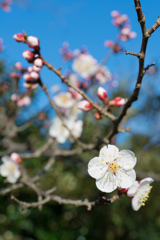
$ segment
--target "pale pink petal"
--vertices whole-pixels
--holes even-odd
[[[119,150],[116,146],[108,144],[108,145],[104,147],[100,150],[100,155],[98,155],[106,161],[104,162],[108,162],[112,161],[118,156]]]
[[[88,165],[88,171],[89,175],[96,179],[101,178],[105,173],[107,169],[107,167],[105,163],[101,161],[98,157],[93,157],[95,158],[91,159]]]
[[[136,193],[138,189],[139,185],[138,181],[135,181],[132,186],[128,189],[127,194],[128,197],[133,197]]]
[[[152,178],[148,177],[149,178],[146,178],[140,181],[140,187],[141,187],[148,184],[152,183],[154,180]]]
[[[136,174],[134,170],[127,171],[123,171],[120,169],[116,174],[119,180],[118,185],[119,187],[123,188],[127,188],[131,187],[136,178]]]
[[[0,166],[0,174],[4,177],[8,176],[9,172],[8,167],[7,169],[6,164],[5,166],[4,164]]]
[[[16,179],[13,175],[9,175],[7,178],[7,181],[11,183],[15,183],[17,181],[17,177]]]
[[[136,161],[137,160],[133,152],[129,150],[123,150],[119,152],[118,157],[116,162],[117,162],[119,166],[125,170],[129,170],[133,169],[134,165],[135,167]]]
[[[102,178],[96,180],[96,185],[99,190],[103,192],[109,193],[113,191],[117,188],[118,184],[118,180],[117,180],[115,175],[113,173],[105,172],[107,173],[102,176],[104,177],[100,177]]]
[[[136,195],[137,196],[133,197],[132,202],[132,206],[133,210],[137,211],[138,209],[139,211],[140,205],[140,200],[138,196]]]

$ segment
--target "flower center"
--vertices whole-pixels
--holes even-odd
[[[112,161],[108,163],[108,167],[107,171],[114,173],[119,169],[119,165],[114,161]]]
[[[60,98],[62,102],[62,103],[66,103],[68,100],[68,98],[64,95],[65,96],[61,96]]]
[[[151,192],[152,186],[150,186],[149,191],[145,193],[142,194],[142,196],[140,200],[140,206],[145,206],[145,202],[147,201],[149,197],[149,193]],[[149,185],[148,183],[147,185]]]

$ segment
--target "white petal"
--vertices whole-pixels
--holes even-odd
[[[119,182],[118,181],[118,186],[122,188],[128,188],[132,186],[134,181],[135,181],[136,177],[136,174],[134,170],[126,171],[122,171],[120,168],[120,170],[116,172]]]
[[[148,184],[152,183],[154,180],[153,179],[148,177],[149,178],[146,178],[140,181],[140,187],[141,187]]]
[[[128,197],[132,197],[135,196],[136,193],[138,189],[139,185],[138,181],[135,181],[132,186],[128,189],[127,194]]]
[[[140,205],[139,197],[136,195],[137,196],[133,197],[132,202],[132,206],[133,210],[137,211],[138,209],[139,211]]]
[[[65,143],[69,135],[69,132],[68,134],[64,134],[57,136],[57,140],[58,142],[63,144],[64,143]]]
[[[1,158],[2,162],[6,162],[11,160],[12,159],[8,156],[4,156]]]
[[[2,164],[0,167],[0,174],[4,177],[8,176],[9,175],[8,166],[7,168],[6,164]]]
[[[16,179],[13,175],[9,175],[7,178],[7,181],[11,183],[15,183],[17,181],[17,177]]]
[[[119,152],[118,148],[116,146],[108,144],[108,146],[104,146],[100,151],[100,158],[103,158],[105,162],[109,162],[114,160],[117,156]]]
[[[16,169],[15,170],[13,174],[16,179],[18,179],[19,178],[21,174],[19,169],[18,168]]]
[[[96,179],[101,178],[105,173],[107,169],[107,165],[103,162],[97,157],[93,157],[95,158],[91,159],[88,165],[88,171],[89,175]]]
[[[129,170],[133,169],[134,165],[135,167],[136,161],[137,160],[133,152],[129,150],[123,150],[119,152],[118,158],[116,162],[117,162],[119,166],[125,170]]]
[[[99,190],[103,192],[109,193],[113,191],[117,188],[118,182],[115,175],[113,173],[107,172],[106,173],[102,178],[96,180],[96,185]]]

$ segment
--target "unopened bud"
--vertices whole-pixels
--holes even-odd
[[[18,42],[24,42],[25,40],[25,38],[23,34],[21,33],[17,33],[19,34],[16,34],[12,37]]]
[[[120,107],[126,103],[126,100],[125,99],[120,97],[116,97],[115,99],[110,101],[109,104],[111,106],[115,106]]]
[[[95,115],[94,116],[97,120],[102,119],[102,115],[98,112],[97,112],[93,114]]]
[[[39,74],[38,73],[33,71],[33,72],[30,73],[31,78],[35,80],[38,80],[39,78]]]
[[[33,52],[29,50],[25,50],[22,54],[22,55],[26,60],[31,61],[34,59],[34,53]]]
[[[18,63],[15,63],[15,66],[17,70],[21,71],[23,68],[22,69],[22,64],[20,62],[16,62]]]
[[[22,161],[21,157],[16,153],[12,153],[10,157],[12,161],[19,163],[23,162]]]
[[[36,60],[35,58],[34,65],[35,65],[40,68],[43,66],[43,62],[42,59],[38,58]]]
[[[36,72],[40,72],[41,70],[41,68],[36,66],[37,65],[33,65],[32,68],[32,70]]]
[[[39,50],[39,39],[38,38],[33,36],[29,36],[27,39],[27,43],[29,47],[35,49],[35,50]]]
[[[82,100],[84,101],[80,101],[77,105],[78,108],[86,112],[90,111],[93,107],[92,106],[87,100]]]
[[[106,102],[107,98],[107,92],[104,88],[100,87],[99,86],[97,93],[97,95],[99,98],[100,99],[103,101],[105,100]]]
[[[23,76],[23,78],[27,81],[31,80],[31,77],[29,73],[25,73]]]
[[[120,15],[120,13],[118,11],[114,10],[111,12],[111,16],[115,18],[119,17]]]

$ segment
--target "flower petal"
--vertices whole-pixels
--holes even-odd
[[[16,179],[13,175],[9,175],[7,178],[7,181],[11,183],[15,183],[17,181],[17,177]]]
[[[118,148],[116,146],[108,144],[108,146],[104,146],[100,151],[99,157],[103,159],[104,159],[105,162],[109,162],[114,160],[117,156],[119,152]]]
[[[123,150],[119,152],[118,158],[116,162],[117,162],[119,166],[125,170],[129,170],[133,169],[134,165],[135,167],[136,161],[137,160],[133,152],[129,150]]]
[[[138,181],[135,181],[132,186],[128,189],[127,194],[128,197],[133,197],[136,193],[138,189],[139,185]]]
[[[6,165],[4,164],[3,163],[0,167],[0,174],[4,177],[8,176],[9,172],[9,171]]]
[[[133,197],[132,202],[132,206],[133,210],[137,211],[138,209],[139,211],[140,205],[140,200],[138,196],[136,195],[137,196]]]
[[[100,161],[101,160],[97,157],[95,157],[89,161],[88,167],[88,171],[89,175],[96,179],[101,178],[105,173],[107,169],[107,165],[104,162]]]
[[[154,180],[152,178],[148,177],[149,178],[146,178],[140,181],[140,187],[141,187],[148,184],[152,183]]]
[[[19,168],[18,170],[18,166],[17,169],[15,169],[14,173],[13,171],[13,175],[17,180],[19,178],[21,174]]]
[[[117,176],[119,181],[118,182],[118,186],[122,188],[128,188],[132,186],[134,181],[135,181],[136,177],[136,174],[134,170],[126,171],[124,171],[120,169],[121,170],[117,171]]]
[[[118,182],[118,180],[117,180],[115,175],[112,173],[106,172],[102,178],[96,180],[96,185],[99,190],[103,192],[109,193],[113,191],[117,188]]]

